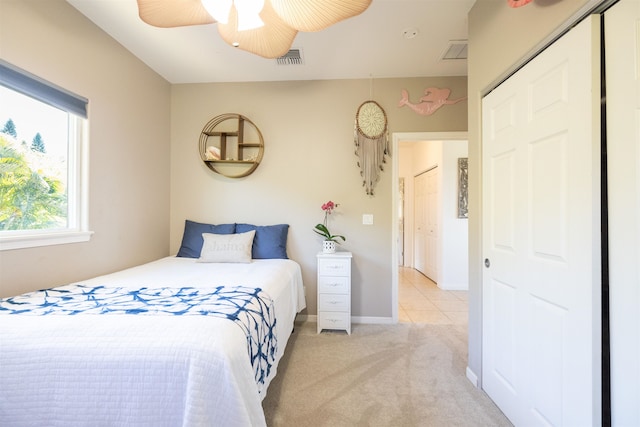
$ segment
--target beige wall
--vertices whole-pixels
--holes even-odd
[[[79,280],[159,258],[169,253],[169,163],[170,85],[63,0],[1,0],[0,5],[0,57],[8,62],[89,99],[90,153],[90,184],[89,225],[94,234],[89,242],[0,252],[0,297]]]
[[[420,116],[405,107],[397,107],[402,88],[408,90],[412,101],[417,101],[424,89],[431,86],[452,88],[452,98],[466,97],[466,77],[445,78],[391,79],[250,83],[174,85],[172,89],[171,142],[171,252],[175,253],[179,247],[185,219],[214,223],[231,222],[248,222],[260,225],[289,223],[289,256],[301,264],[307,292],[308,314],[316,314],[316,255],[321,247],[321,239],[311,229],[323,219],[322,204],[330,199],[341,204],[328,223],[332,232],[346,235],[347,241],[340,249],[353,251],[352,316],[363,318],[392,318],[392,168],[388,162],[372,197],[366,195],[363,189],[353,143],[354,121],[357,107],[371,95],[387,112],[390,135],[394,132],[466,131],[466,102],[444,107],[431,116]],[[265,140],[265,153],[261,164],[251,176],[239,179],[228,179],[211,172],[199,158],[198,139],[203,126],[214,116],[232,112],[245,115],[259,127]],[[374,225],[361,225],[364,213],[374,215]]]
[[[514,65],[520,63],[551,36],[599,2],[592,0],[536,0],[525,6],[515,9],[509,8],[506,1],[498,0],[477,0],[469,14],[469,48],[468,71],[469,103],[469,289],[469,367],[476,376],[481,377],[481,329],[482,315],[481,311],[482,247],[481,224],[482,220],[481,195],[481,97],[509,72],[513,70]]]

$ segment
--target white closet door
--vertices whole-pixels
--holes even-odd
[[[426,270],[427,238],[426,231],[427,227],[426,198],[426,174],[423,173],[414,177],[414,268],[424,274]]]
[[[438,280],[438,201],[439,199],[438,194],[439,190],[438,181],[438,168],[435,167],[415,177],[414,183],[415,193],[415,228],[415,268],[436,283]]]
[[[425,262],[426,268],[425,275],[435,282],[438,283],[438,215],[439,207],[438,203],[439,197],[439,168],[436,167],[426,172],[426,205],[426,258]]]
[[[640,183],[640,81],[640,3],[636,0],[622,0],[605,13],[605,46],[607,101],[607,126],[609,253],[610,299],[612,426],[640,426]]]
[[[592,426],[600,423],[600,245],[599,69],[598,18],[589,18],[574,28],[483,99],[483,251],[486,261],[483,276],[483,388],[516,426]]]

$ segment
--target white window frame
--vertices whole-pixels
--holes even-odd
[[[67,227],[60,229],[38,230],[10,230],[0,231],[0,251],[84,242],[89,241],[93,232],[89,231],[88,210],[88,120],[85,113],[83,117],[66,108],[61,108],[69,113],[68,170],[67,199],[68,209]],[[5,86],[11,90],[30,96],[29,89],[24,90],[20,87],[23,81],[40,85],[46,90],[66,94],[77,101],[84,102],[86,108],[86,99],[70,93],[25,71],[0,60],[0,71],[5,71],[5,76],[10,74],[14,77],[7,77],[7,81],[0,81]],[[42,102],[49,103],[46,94],[38,96],[31,96]]]

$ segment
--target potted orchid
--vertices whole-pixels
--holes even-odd
[[[330,232],[327,225],[328,221],[328,216],[340,205],[331,201],[328,201],[322,205],[322,209],[325,214],[323,223],[317,224],[314,228],[314,232],[324,237],[323,246],[323,253],[331,253],[335,252],[335,245],[340,243],[337,239],[342,239],[343,243],[347,239],[342,235],[335,235]]]

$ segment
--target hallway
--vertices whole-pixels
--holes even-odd
[[[399,322],[460,325],[467,326],[468,318],[468,308],[467,291],[450,291],[442,290],[431,280],[416,270],[405,267],[399,267],[398,287],[399,315]]]

